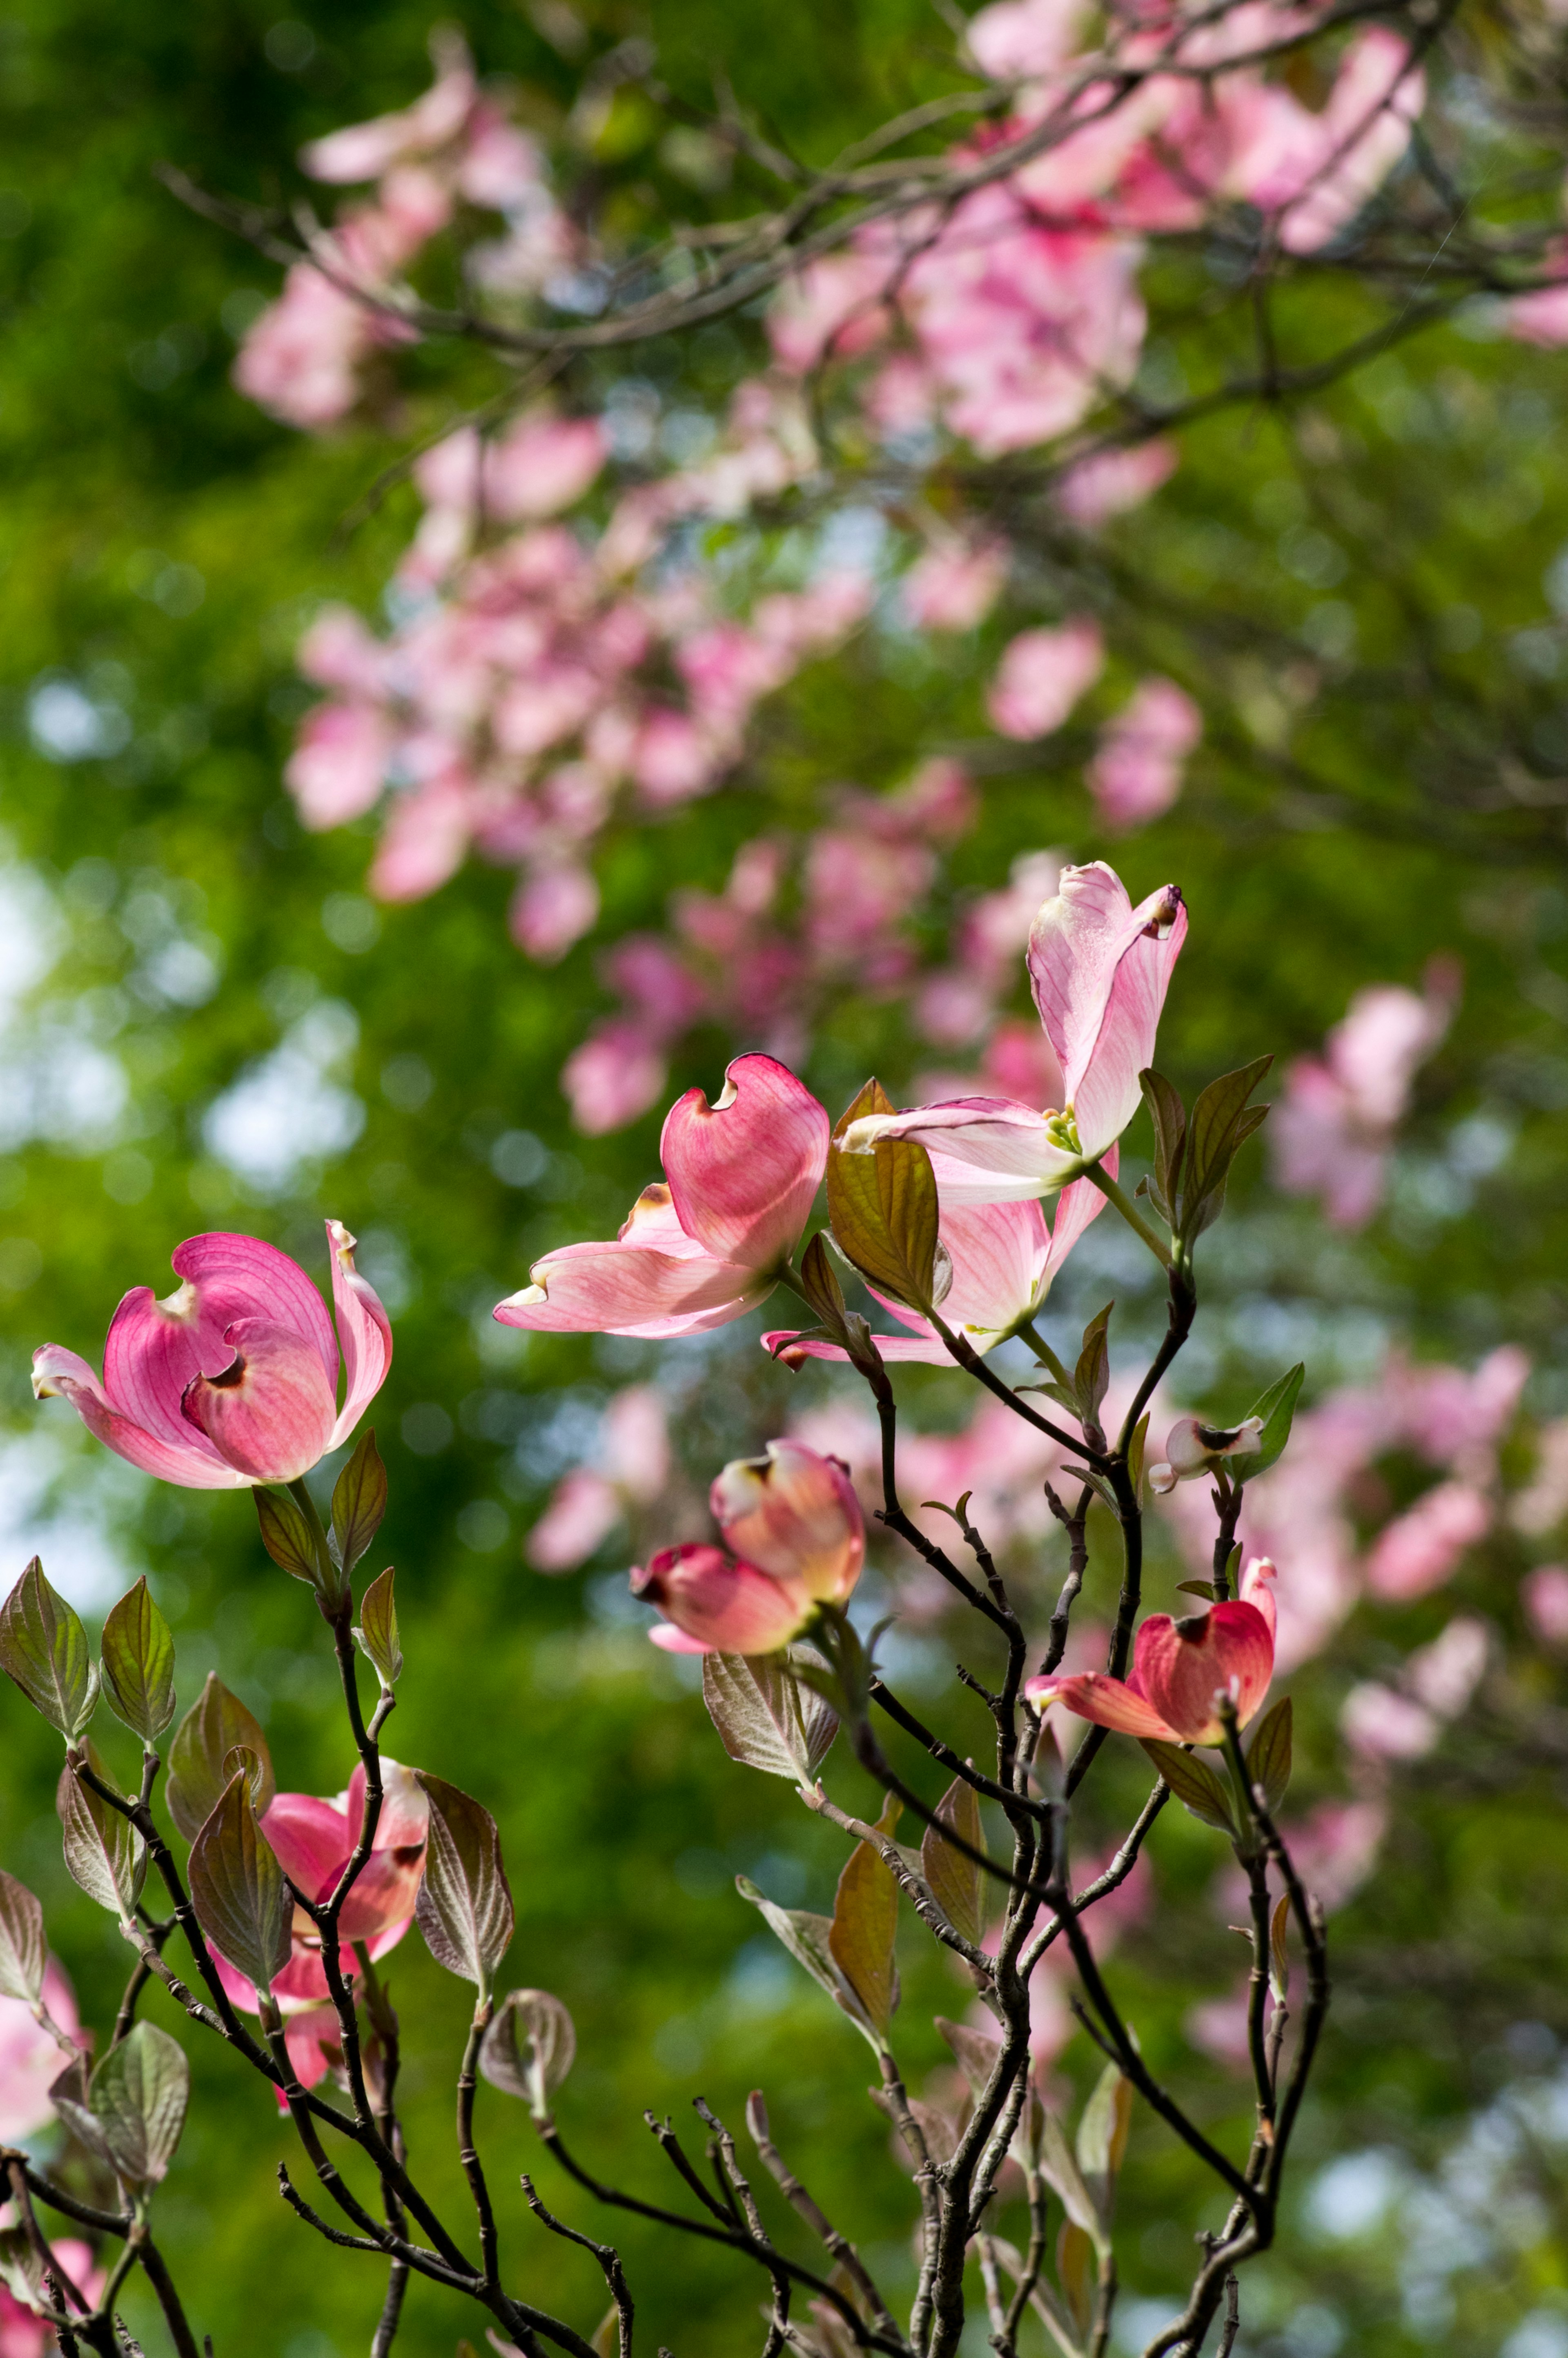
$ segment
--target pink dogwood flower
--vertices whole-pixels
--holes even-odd
[[[914,1138],[929,1151],[945,1204],[998,1203],[1054,1193],[1108,1152],[1141,1102],[1140,1075],[1152,1061],[1156,1031],[1172,972],[1186,935],[1186,910],[1176,886],[1161,887],[1134,908],[1119,877],[1103,862],[1063,870],[1058,893],[1041,908],[1031,933],[1027,962],[1035,1004],[1064,1077],[1064,1109],[1044,1111],[1002,1098],[971,1098],[861,1119],[849,1128],[842,1142],[849,1152],[870,1152],[880,1136]]]
[[[1122,832],[1152,820],[1172,806],[1181,794],[1184,764],[1202,736],[1202,715],[1192,698],[1171,680],[1157,676],[1143,680],[1126,707],[1108,722],[1100,733],[1098,749],[1086,776],[1101,817],[1108,828]]]
[[[340,1919],[345,1974],[356,1970],[347,1944],[362,1941],[373,1962],[399,1943],[414,1916],[422,1875],[428,1822],[428,1803],[411,1769],[383,1756],[384,1798],[371,1853],[347,1899]],[[262,1829],[291,1884],[314,1902],[330,1897],[359,1840],[363,1820],[366,1772],[358,1766],[347,1791],[330,1800],[298,1793],[277,1793],[261,1820]],[[323,2077],[339,2038],[315,1925],[302,1909],[295,1908],[291,1956],[273,1983],[273,1994],[286,2019],[291,2054],[305,2085]],[[215,1961],[231,2001],[251,2013],[260,2010],[256,1988],[219,1952]]]
[[[1049,1227],[1039,1199],[970,1206],[943,1203],[938,1240],[947,1255],[951,1281],[936,1303],[944,1323],[982,1354],[1022,1329],[1042,1309],[1056,1274],[1088,1224],[1105,1208],[1105,1198],[1089,1180],[1079,1180],[1062,1189],[1054,1227]],[[871,1286],[872,1295],[912,1333],[873,1336],[882,1359],[950,1365],[950,1353],[935,1325],[919,1313]],[[848,1356],[840,1345],[781,1330],[762,1336],[763,1347],[787,1365],[797,1368],[806,1357],[842,1360]],[[1119,1158],[1115,1147],[1106,1156],[1106,1168],[1114,1177]]]
[[[0,2287],[0,2358],[47,2358],[59,2348],[53,2327],[4,2287]],[[91,2305],[98,2304],[107,2281],[105,2270],[95,2262],[91,2247],[75,2236],[51,2236],[50,2246],[60,2266]]]
[[[1262,1429],[1262,1420],[1254,1415],[1234,1429],[1216,1428],[1190,1416],[1178,1421],[1167,1437],[1164,1462],[1150,1465],[1148,1476],[1151,1487],[1158,1496],[1169,1493],[1179,1481],[1197,1479],[1222,1469],[1227,1457],[1243,1456],[1256,1450]]]
[[[1217,1701],[1228,1695],[1241,1725],[1250,1721],[1268,1692],[1274,1666],[1275,1604],[1271,1587],[1276,1568],[1266,1557],[1249,1563],[1240,1583],[1240,1595],[1179,1620],[1163,1614],[1150,1616],[1137,1631],[1132,1671],[1125,1682],[1099,1672],[1044,1677],[1025,1682],[1025,1698],[1038,1707],[1058,1701],[1076,1714],[1102,1725],[1141,1737],[1215,1746],[1224,1739]]]
[[[630,1579],[633,1595],[655,1606],[665,1618],[648,1634],[665,1651],[699,1654],[713,1651],[757,1655],[777,1652],[806,1628],[818,1608],[801,1578],[778,1578],[710,1543],[687,1543],[659,1552],[645,1568],[634,1567]]]
[[[1103,639],[1097,624],[1088,618],[1075,616],[1057,628],[1039,628],[1021,633],[1009,644],[988,693],[988,709],[993,727],[1011,739],[1028,741],[1049,735],[1062,726],[1080,698],[1098,677],[1105,662]]]
[[[865,1531],[862,1510],[846,1466],[792,1439],[770,1440],[762,1457],[731,1461],[711,1484],[709,1506],[728,1544],[738,1556],[778,1580],[799,1581],[810,1598],[841,1604],[852,1593],[864,1562]]]
[[[31,2136],[56,2118],[49,2090],[70,2060],[69,2052],[24,1999],[0,1994],[0,2140],[13,2146]],[[72,1985],[57,1959],[51,1956],[46,1965],[40,2002],[46,2014],[65,2039],[84,2049],[91,2045],[91,2033],[81,2029]]]
[[[524,1551],[530,1563],[542,1573],[568,1572],[586,1561],[622,1520],[627,1506],[651,1504],[668,1480],[670,1455],[665,1403],[653,1387],[630,1385],[616,1395],[605,1412],[598,1465],[574,1467],[557,1487],[545,1511],[529,1533]]]
[[[295,1261],[265,1240],[219,1231],[187,1239],[171,1257],[180,1287],[160,1301],[145,1286],[124,1294],[105,1338],[103,1380],[77,1354],[49,1343],[34,1353],[32,1381],[36,1397],[64,1396],[104,1445],[141,1469],[182,1487],[212,1488],[292,1482],[348,1439],[384,1379],[392,1355],[392,1329],[377,1295],[353,1267],[354,1238],[339,1220],[327,1221],[337,1332],[317,1289]],[[338,1408],[341,1337],[346,1395]]]
[[[802,1235],[826,1166],[831,1128],[827,1112],[789,1070],[770,1056],[752,1053],[729,1065],[724,1090],[710,1108],[699,1088],[688,1090],[665,1117],[660,1149],[666,1181],[644,1188],[616,1240],[567,1245],[533,1264],[530,1285],[496,1306],[500,1323],[546,1332],[611,1332],[643,1337],[667,1337],[704,1332],[745,1314],[770,1293]]]

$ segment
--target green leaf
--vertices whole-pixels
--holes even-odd
[[[1266,1391],[1248,1414],[1263,1420],[1256,1449],[1227,1461],[1226,1470],[1234,1483],[1241,1485],[1263,1473],[1279,1459],[1289,1442],[1297,1401],[1304,1377],[1304,1363],[1298,1363]]]
[[[264,1993],[289,1959],[293,1903],[280,1865],[257,1822],[248,1779],[243,1768],[234,1774],[192,1844],[189,1865],[190,1898],[199,1920],[210,1942]]]
[[[1130,1442],[1127,1458],[1129,1476],[1135,1497],[1141,1494],[1151,1412],[1146,1412],[1136,1427]]]
[[[1084,1328],[1081,1352],[1075,1373],[1075,1384],[1080,1417],[1096,1418],[1108,1389],[1110,1371],[1108,1334],[1108,1321],[1115,1305],[1110,1303]]]
[[[1092,2329],[1097,2276],[1094,2237],[1071,2217],[1064,2223],[1058,2236],[1056,2254],[1057,2278],[1079,2336],[1087,2337]]]
[[[884,2042],[838,1965],[829,1945],[833,1920],[810,1911],[786,1909],[773,1902],[745,1876],[737,1876],[736,1881],[739,1893],[758,1909],[788,1952],[837,2003],[880,2055]]]
[[[568,2074],[576,2055],[576,2036],[571,2016],[559,1999],[542,1990],[527,1989],[509,1992],[487,2028],[479,2055],[480,2071],[491,2083],[527,2103],[534,2121],[543,2128],[551,2125],[554,2096]]]
[[[806,1294],[826,1335],[845,1348],[848,1345],[846,1302],[838,1276],[832,1265],[824,1234],[820,1231],[809,1240],[800,1260],[800,1273]]]
[[[190,2071],[180,2045],[154,2023],[139,2020],[123,2040],[108,2053],[91,2078],[86,2108],[97,2131],[90,2145],[132,2186],[142,2191],[163,2180],[178,2147],[189,2105]]]
[[[934,2026],[948,2045],[975,2098],[980,2097],[988,2086],[1003,2047],[1000,2039],[983,2030],[966,2025],[958,2024],[938,2016],[934,2018]]]
[[[1237,1839],[1238,1831],[1227,1787],[1211,1768],[1175,1745],[1162,1740],[1140,1738],[1141,1745],[1178,1799],[1189,1812],[1208,1825]]]
[[[1152,1068],[1140,1074],[1140,1082],[1154,1131],[1155,1164],[1149,1199],[1169,1226],[1175,1226],[1174,1210],[1180,1188],[1186,1128],[1185,1111],[1180,1095],[1166,1078]]]
[[[1054,2114],[1045,2113],[1041,2145],[1041,2171],[1062,2201],[1070,2220],[1093,2239],[1100,2234],[1098,2214],[1084,2180],[1075,2155]]]
[[[365,1431],[334,1486],[331,1503],[331,1526],[342,1574],[346,1580],[372,1543],[383,1520],[387,1503],[387,1476],[375,1443],[373,1430]]]
[[[57,1788],[57,1810],[61,1823],[63,1860],[73,1879],[95,1902],[115,1915],[121,1925],[131,1924],[145,1882],[147,1860],[146,1843],[126,1817],[78,1778],[70,1762],[62,1770]]]
[[[52,1589],[35,1556],[0,1609],[0,1666],[42,1715],[70,1744],[75,1742],[90,1720],[97,1699],[98,1681],[83,1625],[69,1603]]]
[[[176,1708],[174,1680],[175,1647],[168,1626],[150,1594],[145,1575],[112,1607],[103,1627],[101,1647],[105,1694],[114,1712],[149,1748],[172,1721]]]
[[[1273,1909],[1271,1924],[1270,1958],[1270,1984],[1275,2005],[1283,2006],[1288,1997],[1290,1976],[1287,1939],[1291,1909],[1290,1894],[1283,1893]]]
[[[1246,1758],[1249,1781],[1262,1790],[1264,1808],[1273,1815],[1288,1787],[1292,1765],[1292,1709],[1291,1698],[1284,1697],[1271,1708],[1259,1725],[1247,1749]]]
[[[838,1730],[839,1719],[827,1700],[793,1674],[784,1658],[709,1653],[703,1658],[703,1693],[708,1711],[730,1758],[805,1787],[812,1785]]]
[[[211,1672],[197,1702],[178,1728],[169,1753],[168,1803],[178,1830],[188,1841],[195,1838],[234,1775],[226,1764],[230,1750],[240,1746],[254,1753],[262,1765],[262,1786],[255,1799],[256,1815],[264,1817],[276,1791],[267,1741],[254,1715]]]
[[[879,1083],[868,1083],[836,1126],[827,1173],[829,1213],[835,1239],[849,1260],[873,1285],[918,1309],[932,1307],[938,1227],[938,1209],[935,1179],[926,1150],[907,1140],[880,1140],[870,1153],[845,1153],[836,1142],[850,1122],[869,1115],[894,1110]]]
[[[1266,1055],[1209,1084],[1195,1101],[1187,1144],[1180,1217],[1181,1234],[1189,1243],[1211,1225],[1222,1210],[1230,1167],[1236,1152],[1264,1118],[1267,1109],[1248,1109],[1247,1098],[1270,1068],[1273,1057]]]
[[[980,1869],[978,1864],[943,1837],[935,1827],[926,1827],[921,1848],[922,1871],[929,1888],[955,1929],[971,1944],[978,1944],[984,1930]],[[936,1806],[935,1818],[975,1849],[985,1849],[978,1795],[967,1780],[957,1777]]]
[[[48,1947],[41,1904],[27,1887],[5,1871],[0,1869],[0,1994],[31,2006],[40,2000],[48,1956]]]
[[[416,1909],[420,1929],[436,1960],[485,1994],[512,1939],[514,1920],[512,1898],[503,1866],[499,1835],[493,1818],[474,1799],[443,1780],[416,1770],[415,1774],[430,1804],[425,1869]]]
[[[1215,1601],[1217,1593],[1215,1584],[1209,1580],[1192,1579],[1176,1584],[1178,1592],[1191,1594],[1201,1597],[1211,1603]]]
[[[1109,2234],[1115,2181],[1124,2158],[1132,2117],[1133,2088],[1115,2061],[1108,2063],[1092,2092],[1080,2120],[1076,2141],[1076,2155],[1083,2179],[1105,2234]]]
[[[894,1957],[899,1894],[897,1882],[877,1848],[864,1839],[857,1844],[839,1878],[827,1942],[832,1958],[874,2028],[884,2037],[899,2002],[899,1981]],[[891,1838],[900,1810],[900,1803],[891,1798],[877,1830]]]
[[[319,1589],[321,1585],[321,1574],[311,1529],[298,1504],[285,1491],[259,1484],[252,1489],[263,1543],[274,1562],[287,1573]]]
[[[390,1692],[395,1685],[404,1666],[394,1592],[394,1567],[388,1566],[365,1590],[361,1605],[361,1618],[352,1634],[376,1671],[384,1691]]]

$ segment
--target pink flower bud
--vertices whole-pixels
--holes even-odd
[[[815,1602],[800,1579],[774,1577],[708,1543],[687,1543],[659,1552],[645,1568],[634,1567],[631,1576],[633,1593],[655,1606],[670,1628],[653,1630],[653,1641],[672,1651],[718,1651],[757,1656],[778,1651],[804,1628],[814,1615]]]
[[[846,1466],[790,1439],[769,1441],[762,1457],[734,1461],[725,1466],[710,1487],[710,1508],[728,1542],[745,1560],[777,1579],[799,1583],[811,1598],[842,1604],[852,1593],[864,1562],[865,1536],[862,1512]]]

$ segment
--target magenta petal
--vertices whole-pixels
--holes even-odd
[[[184,1241],[170,1257],[177,1274],[196,1287],[205,1302],[225,1304],[227,1322],[247,1315],[294,1329],[318,1350],[329,1384],[335,1393],[339,1368],[338,1346],[327,1308],[315,1284],[290,1257],[264,1240],[234,1233],[211,1232]]]
[[[744,1654],[762,1654],[779,1650],[809,1621],[816,1607],[800,1579],[776,1578],[708,1543],[688,1543],[661,1551],[645,1568],[633,1569],[632,1590],[701,1647]]]
[[[658,1622],[646,1632],[650,1642],[667,1653],[684,1655],[704,1655],[719,1650],[715,1646],[704,1640],[692,1637],[670,1622]]]
[[[68,1400],[93,1435],[124,1459],[151,1475],[183,1487],[210,1488],[243,1487],[246,1477],[222,1460],[203,1435],[187,1425],[182,1440],[172,1441],[141,1427],[111,1405],[91,1367],[77,1355],[57,1346],[45,1345],[34,1354],[32,1380],[36,1398],[58,1395]]]
[[[826,1109],[784,1065],[755,1053],[737,1059],[728,1067],[725,1088],[710,1109],[701,1090],[690,1089],[672,1109],[663,1128],[661,1153],[676,1213],[684,1229],[715,1258],[771,1272],[794,1249],[803,1232],[826,1167],[831,1127]]]
[[[1176,1733],[1144,1697],[1124,1682],[1101,1672],[1035,1678],[1026,1682],[1022,1691],[1026,1700],[1038,1707],[1058,1701],[1074,1713],[1098,1725],[1141,1737],[1171,1740]]]
[[[1057,895],[1042,908],[1031,931],[1027,966],[1043,1025],[1062,1065],[1066,1097],[1085,1154],[1096,1158],[1119,1136],[1140,1102],[1139,1073],[1152,1063],[1158,1022],[1172,972],[1186,934],[1186,912],[1175,887],[1163,887],[1134,908],[1119,879],[1103,861],[1064,871]]]
[[[1238,1720],[1245,1725],[1265,1695],[1273,1674],[1273,1637],[1264,1615],[1252,1604],[1230,1599],[1177,1623],[1165,1615],[1151,1616],[1140,1628],[1135,1645],[1136,1677],[1142,1689],[1184,1742],[1218,1744],[1223,1729],[1216,1711],[1216,1697],[1228,1690],[1236,1703]]]
[[[346,1386],[344,1403],[334,1426],[330,1445],[336,1447],[351,1434],[364,1410],[384,1381],[394,1351],[390,1322],[374,1289],[356,1272],[352,1257],[356,1240],[341,1222],[330,1218],[326,1223],[330,1249],[334,1303],[341,1342]]]
[[[697,1255],[683,1259],[614,1243],[585,1243],[563,1248],[533,1265],[531,1285],[496,1306],[494,1315],[501,1323],[535,1330],[564,1332],[610,1332],[654,1339],[705,1331],[743,1315],[772,1289],[754,1271]]]
[[[264,1817],[262,1827],[287,1877],[308,1899],[319,1900],[330,1894],[353,1847],[346,1812],[329,1801],[306,1794],[277,1793]]]
[[[847,1363],[849,1355],[839,1346],[819,1338],[805,1336],[788,1330],[777,1330],[762,1335],[762,1344],[771,1356],[792,1367],[807,1358]],[[951,1366],[951,1357],[939,1336],[892,1336],[874,1334],[871,1337],[882,1360]]]
[[[285,1483],[296,1479],[316,1465],[331,1443],[336,1402],[317,1349],[297,1332],[254,1319],[240,1319],[229,1328],[232,1364],[215,1378],[198,1375],[188,1388],[183,1405],[189,1422],[207,1434],[226,1462],[254,1481]]]

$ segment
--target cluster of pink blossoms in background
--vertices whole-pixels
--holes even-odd
[[[400,619],[384,639],[343,609],[327,610],[306,636],[299,661],[328,698],[307,718],[287,776],[307,825],[330,827],[384,809],[371,889],[393,902],[435,891],[470,853],[518,871],[511,931],[530,957],[557,959],[598,922],[593,847],[614,817],[646,821],[718,785],[741,758],[754,707],[865,621],[875,584],[829,557],[805,587],[759,589],[727,607],[691,544],[694,525],[740,519],[811,477],[822,463],[799,379],[833,360],[871,435],[893,451],[956,437],[989,457],[1067,437],[1138,365],[1146,325],[1137,279],[1147,233],[1192,230],[1216,203],[1255,205],[1291,252],[1316,251],[1352,219],[1403,153],[1423,87],[1400,39],[1377,27],[1353,36],[1320,114],[1238,59],[1315,21],[1313,12],[1253,1],[1211,27],[1141,31],[1121,46],[1147,78],[1108,107],[1108,84],[1081,78],[1088,22],[1076,0],[1003,0],[970,20],[967,46],[979,73],[1014,85],[1011,117],[955,162],[1062,116],[1065,134],[1003,180],[977,189],[943,215],[882,225],[784,286],[767,319],[775,369],[740,385],[711,448],[604,493],[601,478],[622,436],[615,416],[568,416],[541,403],[484,441],[465,427],[416,462],[426,514],[394,585]],[[374,188],[345,210],[247,336],[234,372],[242,391],[302,429],[331,426],[373,385],[375,354],[412,336],[404,275],[428,242],[468,211],[499,215],[503,230],[467,246],[463,265],[479,297],[574,305],[602,257],[553,195],[542,153],[479,85],[460,41],[439,38],[436,84],[406,112],[343,130],[303,151],[304,169],[327,184]],[[893,990],[889,931],[919,896],[909,882],[952,826],[934,805],[925,828],[907,805],[897,816],[831,817],[802,851],[800,917],[777,912],[784,853],[754,846],[723,896],[677,895],[672,938],[621,943],[608,963],[624,1008],[579,1051],[562,1077],[579,1125],[591,1134],[633,1120],[660,1092],[672,1041],[716,1011],[745,1032],[752,1001],[767,997],[770,1046],[795,1055],[823,987]],[[1147,677],[1102,724],[1085,777],[1108,831],[1147,824],[1173,804],[1203,726],[1195,704],[1173,680]],[[1100,676],[1106,653],[1094,619],[1073,615],[1011,638],[987,696],[998,731],[1031,742],[1059,730]],[[934,515],[898,590],[905,620],[926,632],[972,630],[1002,593],[1011,551],[995,531]],[[1070,452],[1055,494],[1065,518],[1087,532],[1150,494],[1177,463],[1173,447],[1157,440]],[[862,871],[876,843],[886,870],[825,957],[822,946],[847,835]],[[731,994],[712,987],[726,933],[765,936]],[[1213,70],[1210,81],[1153,70],[1175,59]]]

